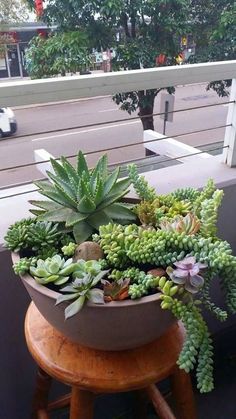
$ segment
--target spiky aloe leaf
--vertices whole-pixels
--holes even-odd
[[[92,226],[90,226],[87,222],[83,221],[81,221],[73,226],[73,232],[75,239],[77,243],[82,243],[82,242],[87,240],[92,234],[94,230]]]
[[[110,219],[121,220],[133,221],[136,219],[136,215],[130,211],[130,209],[125,207],[124,205],[117,203],[115,203],[113,204],[107,208],[104,209],[104,211],[109,218],[110,216]]]
[[[28,210],[34,215],[38,217],[46,213],[46,211],[42,210],[32,209]]]
[[[104,209],[120,199],[125,195],[126,195],[127,191],[123,191],[123,193],[119,193],[112,195],[108,195],[108,197],[103,200],[99,206],[98,204],[97,210],[99,211],[103,209]]]
[[[51,158],[50,161],[54,171],[57,176],[65,181],[65,182],[69,180],[69,178],[67,172],[64,167],[63,167],[61,163],[60,163],[55,159]]]
[[[128,187],[129,189],[130,183],[131,183],[129,179],[123,179],[114,184],[114,185],[111,190],[109,195],[113,195],[121,193],[122,194],[121,196],[125,195],[123,193],[125,189],[126,193],[128,192]]]
[[[39,216],[41,220],[47,220],[65,223],[66,228],[72,228],[76,239],[79,243],[86,239],[102,224],[112,222],[111,214],[115,214],[117,219],[126,220],[134,219],[133,215],[128,208],[122,209],[122,205],[112,208],[107,213],[105,210],[121,199],[127,193],[130,183],[129,179],[118,180],[119,172],[119,167],[112,173],[108,175],[107,164],[107,156],[102,156],[93,170],[89,170],[85,159],[82,152],[78,152],[77,171],[65,158],[61,158],[60,162],[56,161],[52,162],[55,174],[48,172],[50,182],[36,182],[40,193],[54,202],[49,204],[42,201],[32,201],[33,205],[38,206],[39,210],[30,210]],[[115,213],[120,210],[120,216]]]
[[[93,200],[88,197],[89,196],[83,196],[83,197],[80,201],[77,207],[78,211],[86,214],[91,213],[96,209],[96,205]]]
[[[118,178],[120,170],[118,167],[114,172],[109,175],[104,184],[103,194],[103,198],[104,198],[110,193],[116,182]]]
[[[94,199],[95,204],[98,205],[102,202],[103,196],[104,185],[102,179],[98,176],[97,180],[94,191],[95,198]]]
[[[75,224],[80,222],[86,219],[87,218],[87,214],[83,214],[78,212],[72,212],[71,215],[68,216],[66,220],[66,227],[71,227],[75,225]]]
[[[50,200],[45,201],[35,200],[29,200],[29,203],[43,209],[48,211],[55,210],[62,208],[62,206],[61,205],[54,202],[48,201]]]
[[[71,205],[76,207],[76,195],[71,187],[68,182],[67,182],[51,173],[47,171],[47,173],[50,179],[54,182],[54,187],[55,185],[56,189],[59,189],[60,193],[66,198]]]
[[[62,157],[61,158],[61,163],[63,167],[66,171],[68,178],[72,186],[75,193],[76,194],[77,194],[77,190],[78,184],[80,178],[75,169],[66,158]]]
[[[43,221],[63,222],[66,222],[68,217],[71,215],[72,211],[71,209],[61,207],[60,209],[56,210],[48,211],[38,216],[38,220]]]
[[[78,202],[85,196],[92,198],[93,197],[93,193],[89,183],[86,179],[86,176],[82,175],[82,176],[78,185],[77,194],[77,200]]]
[[[64,197],[64,196],[59,193],[52,187],[50,191],[49,188],[41,189],[39,191],[40,193],[55,202],[56,202],[61,205],[65,207],[65,206],[68,207],[68,206],[73,209],[75,207],[68,203],[68,202]],[[37,183],[36,184],[35,182],[36,186],[38,186]]]
[[[103,155],[99,160],[97,164],[94,169],[93,169],[91,173],[91,177],[92,181],[94,181],[99,173],[102,179],[105,180],[107,176],[107,166],[108,162],[107,155]]]
[[[90,225],[95,229],[98,230],[101,225],[108,224],[111,222],[112,222],[112,218],[110,218],[108,214],[107,215],[105,211],[101,211],[97,212],[93,215],[89,216],[87,220]]]
[[[79,151],[77,161],[77,172],[80,177],[84,174],[85,175],[88,180],[89,178],[89,170],[87,164],[87,163],[83,154],[81,151]]]

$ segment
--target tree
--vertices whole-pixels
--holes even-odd
[[[191,0],[190,8],[189,13],[189,18],[191,33],[194,34],[194,39],[197,45],[197,49],[205,48],[208,44],[213,32],[218,26],[221,14],[234,0]]]
[[[59,33],[53,34],[47,38],[40,36],[34,37],[31,41],[29,47],[26,51],[26,68],[32,79],[55,76],[59,74],[63,76],[67,73],[75,73],[80,70],[85,70],[90,62],[90,58],[87,47],[87,37],[81,32],[75,31],[73,32]]]
[[[59,30],[65,31],[82,28],[86,31],[90,40],[90,47],[105,48],[110,47],[115,48],[117,55],[113,62],[113,68],[117,70],[147,68],[158,66],[176,64],[176,58],[180,50],[180,35],[192,34],[197,46],[195,61],[203,61],[230,58],[225,51],[231,41],[220,39],[226,31],[233,30],[234,21],[230,11],[234,4],[234,0],[89,0],[48,0],[43,17],[49,24],[56,24]],[[161,89],[149,89],[139,91],[119,93],[114,96],[114,101],[124,110],[131,113],[137,110],[142,122],[144,129],[154,129],[153,115],[154,101]],[[217,93],[222,94],[221,87]],[[119,34],[119,40],[117,43],[117,34]],[[222,47],[217,48],[220,42]],[[174,89],[168,89],[171,93]]]
[[[192,57],[191,62],[214,61],[232,60],[236,58],[236,3],[232,0],[211,0],[202,5],[201,6],[201,14],[198,10],[198,15],[194,14],[192,30],[197,41],[197,48],[196,55]],[[215,81],[208,84],[207,91],[211,88],[215,90],[219,96],[227,96],[229,93],[228,88],[231,84],[231,80],[226,80],[222,81]],[[200,21],[200,17],[201,15],[201,23],[197,25]],[[209,22],[207,26],[205,23]]]
[[[89,1],[81,0],[48,0],[44,15],[47,22],[51,24],[55,24],[64,31],[72,27],[76,29],[82,27],[86,30],[91,40],[90,45],[94,47],[115,47],[117,52],[117,58],[113,64],[115,69],[119,70],[123,68],[128,69],[150,68],[156,66],[156,58],[160,55],[165,56],[164,65],[176,64],[175,58],[179,52],[179,40],[181,35],[186,33],[188,23],[188,12],[189,0],[93,0]],[[151,89],[114,95],[114,99],[117,104],[121,105],[121,109],[131,112],[138,110],[144,129],[154,129],[153,117],[152,117],[155,98],[161,89]],[[117,43],[116,34],[121,32],[121,40]],[[98,32],[99,36],[91,36]],[[146,114],[149,118],[143,118]]]
[[[26,1],[22,0],[1,0],[0,5],[0,24],[1,26],[12,22],[19,22],[24,21],[28,19],[28,13],[29,11],[28,6]]]

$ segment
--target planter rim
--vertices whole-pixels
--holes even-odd
[[[125,305],[130,306],[140,304],[146,304],[155,301],[160,300],[161,293],[156,293],[149,296],[144,296],[138,299],[133,300],[113,301],[108,303],[102,304],[97,304],[87,301],[86,304],[91,307],[96,307],[97,309],[106,307],[107,306],[114,308],[119,308]],[[59,293],[48,288],[47,287],[37,283],[33,278],[33,277],[28,274],[24,275],[19,275],[21,279],[25,281],[33,288],[37,291],[46,296],[52,299],[56,300],[60,294]],[[12,260],[14,264],[20,260],[20,255],[16,252],[12,252]]]

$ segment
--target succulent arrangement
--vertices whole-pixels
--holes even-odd
[[[227,312],[216,306],[210,296],[210,289],[214,281],[220,278],[220,283],[226,297],[228,311],[232,313],[236,312],[236,260],[228,243],[217,236],[217,225],[218,211],[224,192],[216,188],[211,179],[201,192],[193,188],[180,189],[166,195],[161,195],[148,185],[144,177],[138,174],[136,166],[132,165],[128,166],[129,175],[127,179],[119,179],[119,169],[109,173],[106,155],[101,158],[94,169],[89,169],[83,154],[79,151],[76,169],[63,156],[59,161],[52,159],[51,162],[54,173],[48,172],[49,182],[36,182],[40,193],[48,199],[30,203],[38,209],[31,209],[34,217],[17,222],[9,228],[5,238],[6,245],[10,250],[20,252],[21,259],[13,266],[16,274],[23,275],[29,272],[37,283],[57,290],[59,294],[56,304],[65,304],[65,318],[69,319],[81,310],[87,301],[97,304],[108,304],[112,301],[136,300],[159,292],[162,310],[170,310],[177,319],[182,321],[186,330],[186,339],[178,361],[179,367],[188,372],[196,367],[198,387],[201,392],[207,392],[213,389],[213,355],[212,340],[202,314],[202,307],[206,308],[222,322],[227,318]],[[128,204],[121,200],[127,193],[131,183],[140,199],[134,204]]]

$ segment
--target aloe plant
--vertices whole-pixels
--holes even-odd
[[[60,161],[51,158],[51,162],[54,172],[47,172],[48,176],[50,180],[46,182],[40,181],[35,183],[38,187],[41,194],[50,199],[46,201],[31,201],[29,202],[40,209],[31,209],[32,213],[38,216],[38,220],[60,222],[64,223],[66,227],[72,229],[76,242],[80,243],[88,239],[102,224],[107,224],[113,220],[118,220],[123,223],[135,220],[135,215],[127,205],[118,202],[123,196],[127,194],[130,183],[129,179],[118,180],[120,168],[118,168],[110,174],[108,172],[106,155],[102,156],[94,169],[89,170],[86,161],[81,150],[78,154],[76,169],[73,167],[65,157],[61,157]]]

